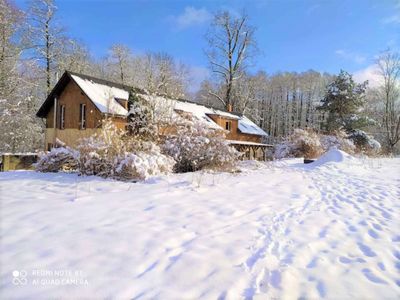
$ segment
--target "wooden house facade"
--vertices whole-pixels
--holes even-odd
[[[48,150],[61,144],[74,147],[80,138],[88,137],[99,131],[103,118],[109,117],[119,129],[125,129],[127,122],[129,92],[131,87],[103,80],[89,76],[66,71],[57,83],[38,111],[37,116],[46,120],[45,142],[44,149]],[[155,99],[166,100],[173,104],[173,109],[191,114],[196,118],[208,121],[209,126],[227,130],[227,139],[239,150],[246,153],[249,159],[265,154],[264,149],[270,145],[262,144],[262,140],[267,134],[245,116],[205,106],[190,101],[166,98],[158,95]],[[145,98],[152,97],[143,91],[137,90]]]

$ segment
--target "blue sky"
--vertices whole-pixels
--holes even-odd
[[[250,17],[251,24],[257,28],[256,37],[261,54],[257,57],[252,72],[260,69],[270,73],[281,71],[295,71],[299,72],[313,69],[323,72],[337,73],[341,68],[359,74],[367,72],[377,54],[388,47],[398,50],[400,43],[400,0],[276,0],[224,1],[220,0],[206,1],[190,1],[176,0],[172,1],[152,0],[57,0],[58,17],[70,35],[84,42],[96,57],[101,57],[107,54],[107,50],[113,43],[123,43],[132,48],[134,53],[142,53],[149,51],[163,51],[171,54],[176,58],[192,66],[193,75],[197,81],[207,75],[207,61],[204,51],[206,44],[204,37],[214,11],[228,10],[235,14],[245,9]],[[17,4],[23,7],[27,1],[17,0]]]

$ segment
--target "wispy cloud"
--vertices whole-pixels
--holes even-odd
[[[381,84],[381,80],[379,75],[378,66],[375,64],[373,64],[368,66],[353,73],[354,80],[359,83],[361,83],[367,80],[368,80],[370,88],[371,87],[376,87],[380,85]]]
[[[382,19],[382,23],[385,24],[396,24],[394,25],[400,24],[400,0],[397,0],[393,10],[394,14],[385,18]]]
[[[208,10],[204,8],[200,8],[198,9],[194,7],[190,6],[184,8],[184,10],[182,14],[175,16],[170,16],[170,18],[175,24],[178,28],[179,29],[184,29],[193,26],[203,24],[207,22],[211,19],[212,15],[211,14]]]
[[[366,56],[350,51],[348,51],[343,49],[339,49],[335,51],[335,53],[336,55],[347,60],[350,60],[356,63],[360,64],[365,62],[366,60]]]

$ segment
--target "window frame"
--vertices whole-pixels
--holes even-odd
[[[79,128],[80,130],[84,130],[88,127],[86,125],[87,120],[86,111],[86,104],[82,103],[80,104],[79,115]]]
[[[232,121],[228,121],[230,120],[226,121],[225,122],[225,130],[226,130],[230,132],[231,132],[232,128]]]
[[[64,105],[59,105],[59,124],[58,128],[62,130],[65,129],[65,105],[63,104]]]

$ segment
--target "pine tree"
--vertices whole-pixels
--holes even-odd
[[[322,104],[317,108],[329,114],[326,120],[325,129],[330,132],[337,130],[343,127],[346,131],[350,131],[365,126],[364,122],[368,122],[368,120],[360,116],[360,112],[365,100],[365,93],[368,83],[366,80],[363,84],[358,84],[353,80],[352,75],[342,70],[332,83],[327,86],[327,90],[325,96],[322,101]]]

